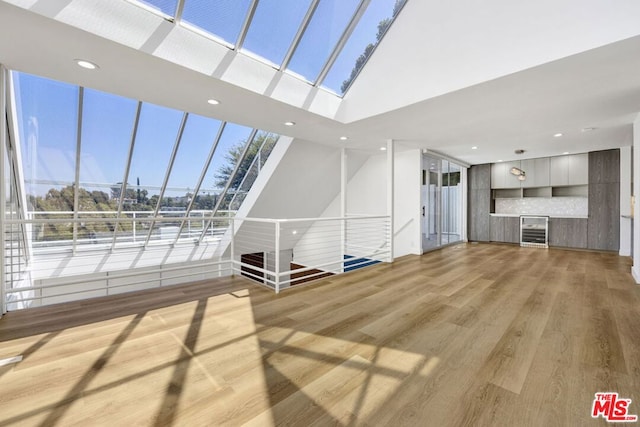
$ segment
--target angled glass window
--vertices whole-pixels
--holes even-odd
[[[140,179],[143,186],[158,186],[162,185],[172,150],[176,140],[183,114],[179,111],[151,104],[145,103],[142,107],[129,175],[128,182],[132,182]]]
[[[274,148],[279,136],[275,134],[263,131],[258,131],[239,170],[236,178],[231,186],[232,191],[228,195],[225,205],[230,210],[238,210],[252,186],[269,156]]]
[[[138,2],[146,5],[163,13],[164,14],[172,17],[175,16],[176,8],[178,0],[135,0]]]
[[[30,210],[39,211],[73,211],[74,202],[73,193],[73,185],[75,181],[79,87],[22,73],[13,72],[13,76],[16,93],[16,101],[18,112],[19,130],[25,187]]]
[[[220,121],[192,114],[189,115],[167,186],[161,204],[161,209],[168,207],[186,210],[188,206],[203,169],[207,166],[206,162],[212,145],[213,144],[221,123]],[[198,209],[198,205],[193,208]]]
[[[122,182],[128,157],[136,111],[137,103],[133,100],[93,90],[88,89],[84,90],[80,161],[80,187],[90,193],[97,192],[105,195],[96,194],[100,199],[100,203],[94,203],[79,206],[79,211],[92,210],[117,210],[117,204],[113,203],[114,199],[111,188]],[[100,206],[103,202],[109,206]],[[101,200],[106,197],[107,202]]]
[[[261,0],[258,5],[244,43],[243,48],[267,60],[277,66],[281,64],[311,3],[311,0]]]
[[[231,123],[227,123],[219,142],[202,184],[201,190],[198,195],[202,200],[202,204],[212,203],[212,207],[214,207],[218,197],[228,181],[243,150],[252,132],[251,128]]]
[[[289,64],[288,69],[309,82],[314,82],[352,18],[360,2],[356,0],[321,0]]]
[[[182,21],[199,28],[223,40],[234,46],[247,15],[249,6],[251,2],[250,0],[185,0],[185,3],[182,16]]]
[[[83,109],[80,154],[80,170],[78,196],[78,207],[79,217],[88,219],[103,218],[116,218],[119,196],[131,142],[131,135],[135,119],[137,103],[133,100],[85,88],[83,99]],[[78,224],[77,232],[78,242],[84,244],[109,243],[116,226],[115,222],[96,222],[89,221]]]
[[[371,0],[370,4],[324,80],[321,85],[337,94],[344,94],[352,82],[357,76],[376,46],[382,38],[406,0]]]
[[[202,236],[205,224],[210,224],[211,236],[217,238],[229,224],[226,220],[208,221],[223,189],[230,183],[227,195],[235,196],[239,187],[244,194],[248,190],[275,143],[277,135],[259,131],[246,157],[237,174],[232,173],[255,130],[231,123],[223,124],[218,120],[150,104],[143,103],[113,95],[15,72],[13,76],[16,99],[20,147],[29,212],[35,220],[31,228],[35,247],[47,250],[77,248],[103,249],[153,242],[164,244],[187,237],[192,241]],[[185,116],[184,128],[177,148],[176,142]],[[226,204],[218,215],[229,215]],[[198,194],[194,194],[202,175],[203,179]],[[193,199],[191,210],[187,216],[187,208]],[[155,208],[159,208],[158,217],[154,216]],[[76,187],[76,172],[80,180]],[[77,195],[78,209],[74,210]],[[126,181],[126,192],[121,190]]]

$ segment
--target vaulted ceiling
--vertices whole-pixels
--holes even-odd
[[[232,48],[124,0],[6,0],[0,2],[0,62],[6,67],[316,142],[365,150],[376,150],[385,139],[399,140],[403,146],[432,149],[474,164],[514,158],[513,149],[526,149],[527,158],[631,145],[631,123],[640,110],[640,3],[633,0],[610,1],[546,0],[524,4],[507,0],[444,2],[409,0],[346,95],[342,98]],[[74,59],[88,59],[101,66],[94,72],[78,68]],[[214,107],[205,102],[212,97],[222,102]],[[284,126],[286,121],[296,122],[296,127]]]

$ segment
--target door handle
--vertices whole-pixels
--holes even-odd
[[[425,214],[425,206],[422,206],[422,215],[424,218]]]

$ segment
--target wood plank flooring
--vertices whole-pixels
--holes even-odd
[[[590,418],[594,392],[614,391],[631,400],[630,413],[640,415],[640,289],[630,276],[630,259],[607,253],[523,248],[507,245],[463,244],[420,256],[412,256],[300,287],[276,295],[241,277],[230,278],[9,313],[0,322],[0,359],[23,355],[22,363],[0,367],[0,426],[154,426],[277,425],[322,426],[588,426],[609,425],[602,419]]]

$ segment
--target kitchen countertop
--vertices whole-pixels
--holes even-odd
[[[547,216],[551,218],[559,218],[580,219],[588,219],[588,215],[573,215],[551,214],[510,214],[494,213],[490,213],[490,216],[501,217],[509,217],[532,216]]]

